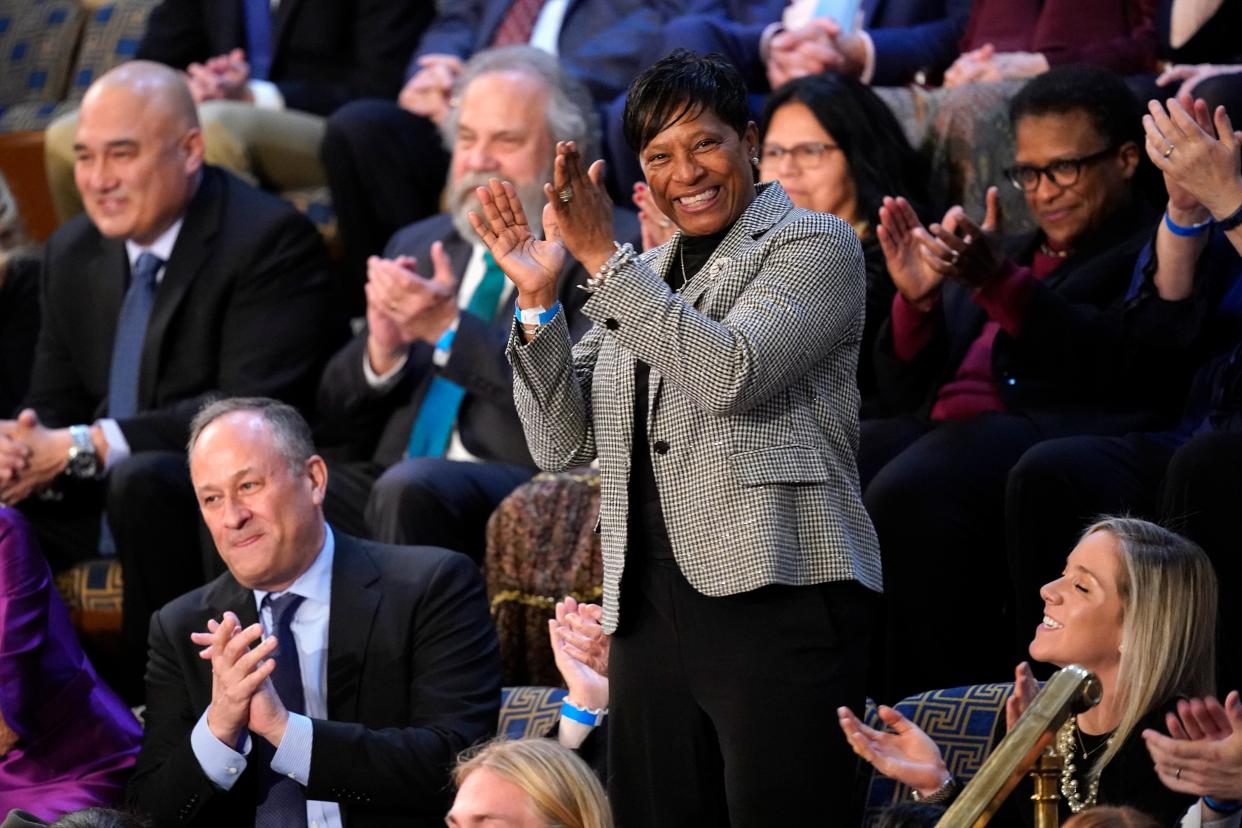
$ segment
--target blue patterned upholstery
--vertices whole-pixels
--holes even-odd
[[[930,691],[903,699],[895,708],[927,733],[939,746],[950,771],[964,784],[973,778],[991,749],[995,736],[1004,726],[1004,705],[1012,690],[1012,683],[977,685]],[[867,782],[866,811],[866,825],[872,822],[887,805],[910,798],[910,789],[876,773],[871,773]],[[869,703],[864,717],[868,726],[883,728],[873,704]]]
[[[498,735],[503,738],[516,739],[544,736],[558,718],[561,702],[567,693],[566,689],[534,686],[515,686],[502,689],[502,701],[498,725]]]
[[[0,108],[26,101],[58,102],[63,96],[74,50],[81,28],[84,14],[77,0],[0,0]]]
[[[116,65],[132,58],[145,31],[147,17],[159,0],[117,0],[94,9],[87,18],[77,59],[73,68],[65,98],[70,101],[79,101],[89,86],[97,77]]]

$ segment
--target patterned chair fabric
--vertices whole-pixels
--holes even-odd
[[[101,6],[89,13],[82,37],[81,44],[65,97],[67,101],[78,101],[97,77],[115,66],[132,58],[145,31],[147,17],[160,0],[118,0]]]
[[[561,688],[533,686],[503,687],[497,733],[501,738],[518,739],[544,736],[558,719],[561,703],[567,691]]]
[[[79,39],[84,13],[77,0],[0,0],[0,106],[6,107],[26,101],[58,102],[63,95],[73,58],[73,47]]]
[[[930,691],[903,699],[895,708],[928,734],[940,748],[948,768],[963,785],[972,779],[990,752],[995,737],[1004,727],[1004,705],[1013,688],[1012,682],[968,686]],[[866,803],[865,824],[870,826],[887,806],[912,798],[910,788],[872,771],[866,781]],[[874,704],[869,701],[864,717],[867,725],[882,729]]]
[[[80,636],[107,645],[119,640],[122,614],[121,604],[122,578],[121,564],[114,558],[85,561],[54,575],[55,585],[70,612],[70,616]]]
[[[567,594],[584,601],[598,601],[602,588],[602,560],[595,530],[599,499],[599,478],[597,472],[574,472],[557,474],[540,474],[508,495],[488,520],[484,573],[493,616],[500,640],[504,684],[556,685],[561,682],[551,652],[546,622],[554,615],[554,603]]]

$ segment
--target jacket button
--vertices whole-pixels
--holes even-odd
[[[661,455],[667,454],[670,448],[669,444],[663,440],[657,440],[653,446],[655,452]]]
[[[609,330],[615,330],[619,328],[619,324],[617,320],[611,317],[606,319],[604,323],[605,327]]]

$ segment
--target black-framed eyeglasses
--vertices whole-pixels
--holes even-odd
[[[1116,146],[1109,146],[1097,152],[1077,158],[1056,160],[1045,166],[1018,165],[1004,170],[1005,174],[1014,187],[1025,192],[1031,192],[1038,188],[1041,175],[1047,177],[1050,182],[1061,188],[1067,188],[1076,183],[1084,166],[1102,159],[1116,152]]]
[[[765,144],[761,147],[760,154],[761,160],[765,163],[778,164],[786,156],[790,156],[800,168],[813,169],[821,163],[824,156],[829,150],[839,149],[838,145],[824,142],[803,142],[787,148],[779,145],[771,144]]]

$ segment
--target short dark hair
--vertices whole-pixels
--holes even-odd
[[[66,814],[51,823],[49,828],[151,828],[152,823],[145,817],[131,812],[97,807],[93,807]]]
[[[315,451],[312,431],[306,420],[294,407],[274,399],[259,397],[232,397],[206,403],[192,419],[187,447],[187,460],[203,431],[218,418],[239,411],[252,411],[260,415],[268,424],[276,441],[276,448],[293,471],[300,471]]]
[[[884,195],[903,196],[914,206],[917,213],[923,214],[931,208],[928,184],[930,175],[925,160],[912,149],[901,126],[891,111],[869,87],[852,78],[833,73],[824,73],[795,79],[776,89],[766,101],[760,120],[760,140],[764,139],[776,111],[786,104],[796,102],[804,104],[837,144],[848,163],[855,190],[859,217],[875,224]]]
[[[719,54],[700,55],[684,48],[677,48],[638,76],[629,87],[623,114],[623,128],[626,141],[632,151],[638,153],[660,132],[686,118],[696,117],[704,111],[710,111],[731,127],[741,136],[745,131],[750,119],[746,85],[737,69]]]
[[[1143,141],[1142,117],[1143,111],[1141,103],[1123,79],[1108,70],[1087,65],[1069,65],[1054,68],[1028,81],[1012,99],[1009,112],[1010,126],[1015,129],[1021,118],[1079,111],[1087,113],[1098,133],[1105,138],[1110,147],[1119,147],[1131,140],[1142,147]]]

